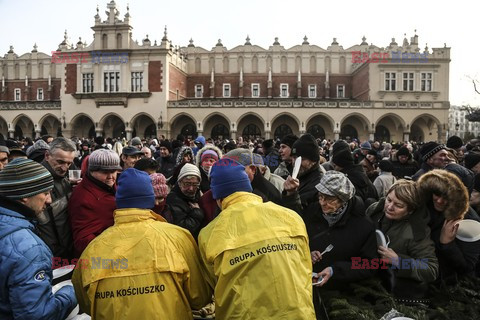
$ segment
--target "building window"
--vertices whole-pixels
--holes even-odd
[[[252,94],[252,98],[256,98],[260,97],[260,85],[257,83],[255,83],[251,85]]]
[[[388,91],[396,91],[396,73],[391,73],[387,72],[386,74],[385,72],[385,90]]]
[[[143,91],[143,72],[131,72],[131,90],[132,92],[136,92]]]
[[[104,92],[119,92],[119,90],[120,72],[104,72]]]
[[[93,73],[86,73],[82,75],[83,79],[83,93],[86,93],[93,92]]]
[[[203,96],[203,85],[198,84],[196,85],[195,86],[195,98],[202,98]]]
[[[231,96],[231,88],[230,84],[223,84],[223,97],[226,98],[230,98]]]
[[[43,94],[43,90],[42,88],[38,88],[37,91],[37,100],[43,100],[44,98]]]
[[[288,84],[280,84],[280,97],[285,98],[287,98],[289,95],[288,88]]]
[[[337,98],[345,98],[345,86],[343,85],[337,85]]]
[[[14,91],[14,100],[17,101],[21,101],[21,89],[17,88]]]
[[[317,97],[316,86],[315,84],[310,84],[308,88],[308,97],[311,98],[315,98]]]
[[[421,73],[421,91],[432,91],[432,73]]]
[[[414,89],[414,73],[408,72],[404,72],[403,75],[403,91],[413,91]]]

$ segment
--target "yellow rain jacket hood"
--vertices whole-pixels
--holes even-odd
[[[191,308],[199,309],[211,301],[212,290],[202,276],[198,249],[194,240],[187,230],[168,223],[160,216],[149,210],[139,209],[117,209],[114,213],[115,224],[92,241],[83,253],[74,272],[72,280],[81,308],[95,319],[192,319]]]
[[[200,253],[208,274],[207,278],[210,284],[215,287],[216,318],[221,320],[248,319],[289,319],[316,319],[312,301],[312,266],[306,229],[303,221],[297,213],[272,202],[263,203],[261,198],[249,192],[236,192],[223,200],[222,205],[223,209],[219,216],[201,231],[199,237]]]

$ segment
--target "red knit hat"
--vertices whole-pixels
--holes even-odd
[[[154,173],[150,175],[150,179],[151,179],[154,192],[156,198],[166,198],[168,194],[168,187],[166,184],[166,179],[164,175],[160,173]]]

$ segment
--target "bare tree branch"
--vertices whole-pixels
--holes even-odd
[[[480,92],[477,90],[475,80],[472,79],[473,85],[474,85],[474,89],[477,94],[480,94]]]

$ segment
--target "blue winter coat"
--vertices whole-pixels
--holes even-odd
[[[34,213],[29,208],[19,203],[0,197],[0,283],[1,287],[0,296],[0,319],[23,319],[27,320],[44,319],[65,319],[68,314],[77,304],[75,293],[72,286],[65,286],[54,294],[52,292],[52,253],[45,243],[33,232],[34,225],[25,217]],[[25,213],[25,216],[17,212]]]

